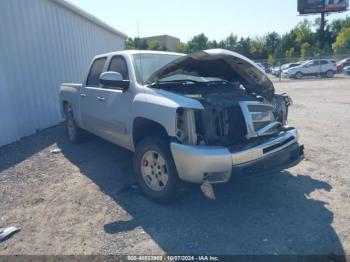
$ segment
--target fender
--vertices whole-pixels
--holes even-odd
[[[140,117],[146,118],[156,122],[163,126],[167,132],[169,136],[176,136],[176,112],[179,107],[186,108],[203,110],[204,108],[202,104],[199,101],[159,89],[151,89],[147,88],[146,92],[137,94],[134,99],[132,108],[131,117],[131,126],[135,118]]]

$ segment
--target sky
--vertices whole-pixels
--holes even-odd
[[[134,37],[138,35],[137,20],[139,24],[139,36],[142,37],[166,34],[178,37],[184,42],[188,41],[195,35],[203,33],[211,40],[221,40],[233,33],[239,36],[249,37],[261,36],[269,32],[275,31],[281,34],[285,33],[294,27],[297,23],[305,18],[312,20],[318,16],[314,15],[304,16],[299,16],[297,10],[297,0],[246,0],[242,1],[238,0],[179,0],[175,1],[161,0],[149,0],[145,1],[139,0],[67,0],[70,2],[93,15],[120,31],[125,33],[130,37]],[[332,14],[326,17],[329,20],[350,16],[350,11],[343,13]]]

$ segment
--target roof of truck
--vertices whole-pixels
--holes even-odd
[[[132,55],[137,54],[160,54],[173,55],[177,55],[181,56],[185,55],[185,54],[173,52],[161,51],[142,50],[141,50],[121,50],[123,51],[118,51],[101,54],[95,57],[106,56],[111,56],[121,54],[128,54]]]

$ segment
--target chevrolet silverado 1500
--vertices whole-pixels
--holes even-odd
[[[186,182],[208,185],[227,182],[232,176],[247,176],[253,174],[277,172],[295,165],[303,159],[303,146],[298,144],[298,133],[296,129],[287,125],[288,106],[292,103],[289,96],[276,94],[272,83],[263,71],[251,60],[234,52],[220,49],[214,49],[197,52],[189,55],[167,52],[145,51],[121,51],[100,55],[94,58],[83,84],[62,84],[60,88],[60,104],[66,119],[69,141],[80,142],[87,131],[134,152],[134,168],[140,188],[144,194],[155,201],[166,202],[178,196]]]

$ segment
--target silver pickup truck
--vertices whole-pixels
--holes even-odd
[[[201,184],[204,192],[209,196],[212,189],[211,184],[227,182],[231,177],[277,172],[295,165],[303,159],[303,146],[298,144],[298,133],[296,129],[287,126],[288,107],[292,100],[286,95],[276,95],[273,84],[262,70],[251,60],[234,52],[220,49],[212,49],[185,55],[177,53],[149,51],[122,51],[95,56],[83,84],[62,84],[60,88],[60,104],[66,120],[69,140],[75,143],[82,141],[87,131],[134,152],[134,169],[140,188],[145,195],[158,202],[167,202],[177,197],[187,182]]]

